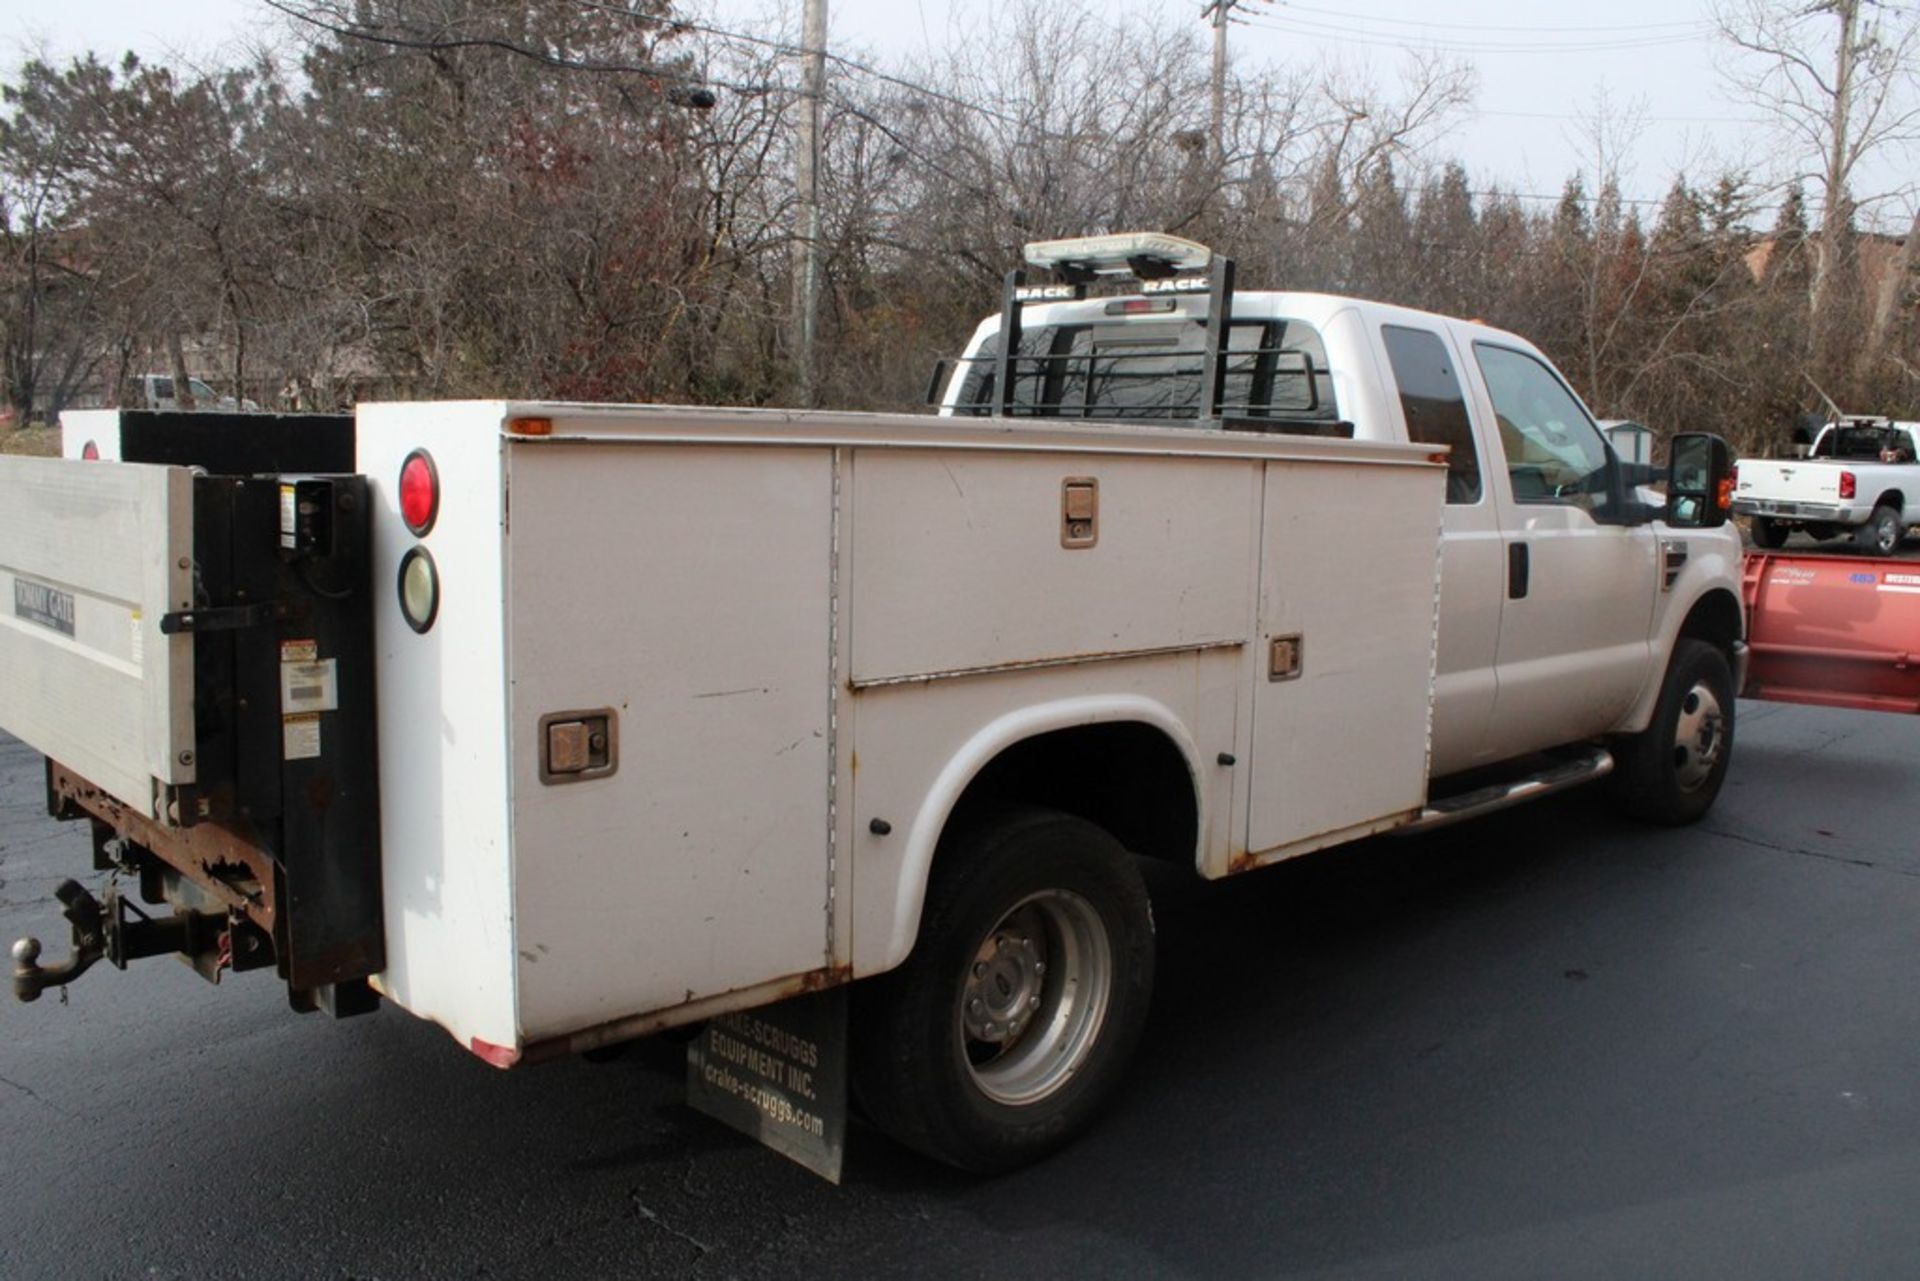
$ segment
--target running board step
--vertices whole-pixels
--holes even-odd
[[[1397,836],[1430,831],[1598,780],[1613,772],[1614,760],[1610,753],[1600,748],[1592,748],[1548,768],[1509,782],[1496,784],[1439,800],[1427,806],[1413,822],[1394,830]]]

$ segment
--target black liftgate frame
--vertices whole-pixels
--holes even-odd
[[[96,866],[137,874],[141,899],[185,910],[152,918],[110,893],[107,905],[68,903],[81,957],[81,915],[97,927],[96,953],[122,966],[133,957],[179,951],[206,976],[272,964],[286,981],[293,1006],[345,1015],[375,1008],[378,999],[364,981],[385,967],[379,829],[370,506],[366,477],[354,475],[354,425],[348,416],[129,412],[121,420],[121,453],[125,461],[193,465],[194,601],[161,619],[162,632],[193,636],[197,783],[162,797],[170,825],[148,821],[53,762],[48,763],[49,808],[57,817],[93,819]]]

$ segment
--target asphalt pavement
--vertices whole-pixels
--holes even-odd
[[[1211,886],[1173,878],[1156,889],[1162,963],[1152,1024],[1123,1098],[1095,1134],[1044,1165],[988,1182],[949,1173],[856,1128],[843,1187],[833,1188],[684,1107],[679,1047],[647,1041],[617,1061],[492,1070],[433,1027],[392,1009],[344,1023],[290,1012],[270,973],[243,974],[214,989],[170,959],[87,975],[67,996],[0,1008],[0,1278],[1023,1277],[1027,1276],[1911,1278],[1920,1265],[1920,849],[1920,718],[1741,703],[1737,757],[1718,809],[1695,829],[1651,831],[1612,816],[1598,791],[1573,795],[1418,839],[1377,841]],[[43,817],[38,756],[0,735],[0,935],[56,934],[50,889],[65,874],[89,879],[85,831]]]

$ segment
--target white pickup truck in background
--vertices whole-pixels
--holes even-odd
[[[158,411],[177,411],[187,407],[179,393],[177,381],[172,375],[151,373],[133,379],[139,407]],[[198,377],[188,377],[186,388],[191,397],[192,409],[221,412],[256,411],[260,408],[252,399],[240,399],[222,394]]]
[[[1898,550],[1909,526],[1920,520],[1920,463],[1916,463],[1916,424],[1879,418],[1852,417],[1822,426],[1806,459],[1739,459],[1734,494],[1734,513],[1749,518],[1754,543],[1762,549],[1778,549],[1793,530],[1802,530],[1820,542],[1850,534],[1859,552],[1888,557]]]
[[[1374,834],[1434,827],[1607,776],[1627,811],[1664,824],[1698,819],[1726,777],[1746,656],[1727,446],[1710,435],[1677,437],[1662,498],[1649,468],[1622,464],[1558,372],[1524,339],[1476,324],[1330,295],[1235,292],[1231,262],[1171,236],[1135,235],[1029,246],[1047,284],[1016,274],[942,390],[940,417],[526,403],[362,405],[357,417],[164,432],[131,414],[71,416],[64,460],[0,458],[0,567],[14,606],[0,621],[0,725],[47,755],[51,810],[92,824],[96,866],[124,874],[99,900],[72,880],[59,890],[75,951],[51,966],[33,939],[15,945],[15,993],[30,1000],[99,961],[179,952],[206,974],[275,967],[298,1006],[351,1014],[392,1002],[502,1068],[700,1021],[689,1088],[740,1105],[768,1140],[796,1154],[835,1132],[846,1075],[874,1122],[907,1144],[963,1168],[998,1171],[1039,1157],[1082,1131],[1118,1087],[1151,1000],[1155,948],[1141,859],[1220,878]],[[779,1021],[797,994],[840,1003],[804,1036]],[[264,477],[240,446],[308,451]]]

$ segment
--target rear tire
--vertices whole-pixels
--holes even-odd
[[[1784,546],[1790,531],[1770,518],[1755,516],[1751,522],[1751,534],[1753,543],[1758,547],[1765,550],[1774,550]]]
[[[1882,504],[1875,507],[1867,523],[1855,530],[1856,546],[1863,554],[1883,557],[1892,555],[1897,552],[1904,538],[1905,528],[1903,516],[1899,510],[1889,505]]]
[[[1146,1021],[1154,972],[1153,925],[1145,887],[1131,855],[1102,828],[1053,810],[1020,809],[971,828],[943,844],[928,889],[918,940],[902,967],[854,987],[853,1083],[860,1103],[879,1128],[909,1147],[964,1170],[988,1174],[1041,1159],[1085,1131],[1117,1090]]]
[[[1616,768],[1610,782],[1620,808],[1642,821],[1677,827],[1697,821],[1710,810],[1724,781],[1734,742],[1735,698],[1730,667],[1720,650],[1700,640],[1682,639],[1677,641],[1653,718],[1646,730],[1620,742],[1615,748]]]

